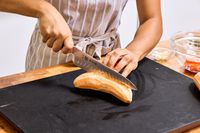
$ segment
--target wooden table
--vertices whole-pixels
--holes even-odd
[[[50,67],[40,69],[22,73],[12,75],[0,78],[0,88],[2,88],[19,84],[27,82],[52,76],[61,74],[72,71],[80,69],[80,68],[74,66],[69,64],[60,64],[62,65],[58,65]],[[177,63],[177,58],[175,55],[174,57],[170,59],[167,61],[157,62],[172,69],[191,78],[195,77],[194,76],[194,74],[186,71]],[[1,117],[0,118],[0,133],[17,133],[16,129],[9,124],[6,120]],[[156,46],[159,47],[169,47],[169,41],[162,41]],[[200,126],[189,131],[187,132],[190,133],[200,133]]]

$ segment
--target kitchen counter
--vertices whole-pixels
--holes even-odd
[[[40,79],[57,75],[72,71],[74,71],[79,69],[81,69],[77,67],[69,64],[60,64],[62,65],[58,65],[40,69],[27,72],[25,72],[8,76],[0,78],[0,88],[2,88],[19,84],[36,80]],[[192,78],[194,77],[194,74],[184,70],[177,62],[177,59],[174,55],[174,57],[170,59],[167,61],[157,62],[167,67],[176,71],[189,77]],[[0,133],[17,133],[17,132],[6,120],[1,117],[0,118]],[[159,47],[169,47],[169,41],[162,41],[156,46]],[[187,132],[191,133],[199,133],[200,131],[200,127],[198,127]]]

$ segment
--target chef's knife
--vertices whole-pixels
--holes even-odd
[[[137,90],[136,86],[129,80],[120,74],[116,72],[108,67],[102,64],[95,59],[91,56],[83,52],[76,47],[73,48],[73,50],[72,54],[73,52],[72,60],[74,64],[83,69],[86,71],[90,72],[97,71],[105,74],[116,80],[117,80],[130,86],[133,90]]]

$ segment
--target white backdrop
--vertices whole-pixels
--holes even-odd
[[[37,20],[35,19],[14,14],[0,13],[0,77],[3,76],[21,72],[23,72],[24,68],[26,52],[29,42],[32,31]],[[200,10],[199,8],[200,4],[200,0],[162,0],[162,9],[164,32],[162,38],[162,40],[169,38],[173,34],[178,31],[193,29],[200,29]],[[123,48],[133,37],[136,29],[137,16],[135,4],[134,5],[135,0],[129,0],[127,5],[123,14],[120,28],[120,32],[122,44]]]

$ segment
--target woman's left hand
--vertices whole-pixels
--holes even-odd
[[[139,58],[134,54],[132,52],[125,48],[126,49],[117,48],[106,55],[102,62],[105,65],[118,72],[122,72],[122,75],[125,77],[127,77],[131,72],[132,71],[136,69],[138,65]]]

